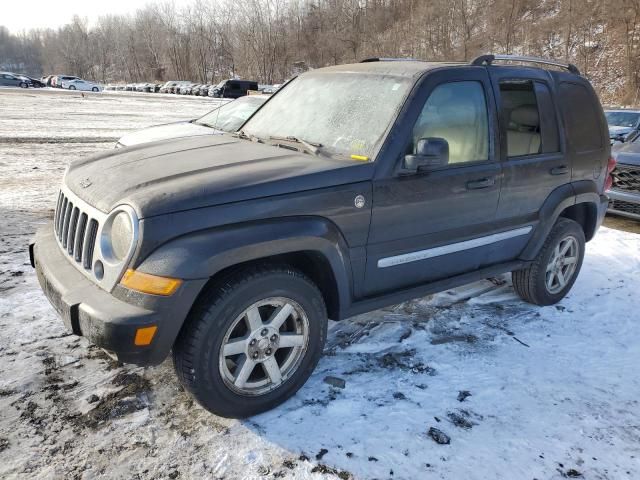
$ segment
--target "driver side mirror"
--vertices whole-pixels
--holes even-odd
[[[447,165],[449,160],[449,146],[446,139],[437,137],[430,137],[428,138],[422,138],[418,140],[415,154],[405,155],[403,163],[403,169],[404,173],[416,173],[423,170],[435,167],[439,167]]]

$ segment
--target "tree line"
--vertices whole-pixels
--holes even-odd
[[[482,53],[509,53],[550,57],[575,63],[592,81],[605,102],[635,104],[640,101],[640,0],[242,0],[195,0],[190,4],[179,7],[172,3],[154,3],[127,15],[107,15],[91,22],[76,16],[67,24],[57,29],[32,30],[13,34],[0,26],[0,68],[31,74],[71,74],[101,82],[187,80],[204,83],[213,83],[234,76],[256,80],[262,83],[278,83],[303,70],[356,61],[372,56],[467,61]]]

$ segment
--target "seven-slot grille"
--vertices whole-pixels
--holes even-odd
[[[627,165],[623,164],[618,164],[613,173],[613,188],[620,190],[629,191],[637,193],[640,193],[640,166]]]
[[[90,217],[87,213],[82,211],[82,205],[74,205],[72,201],[60,191],[54,217],[54,226],[56,235],[59,243],[64,251],[76,262],[82,265],[85,269],[90,270],[92,267],[95,244],[99,224],[97,220]]]

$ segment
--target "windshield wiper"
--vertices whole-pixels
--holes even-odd
[[[242,129],[238,131],[230,134],[233,136],[237,138],[239,138],[249,140],[254,142],[263,143],[263,140],[257,136],[251,135],[246,134]]]
[[[310,142],[303,139],[300,139],[294,136],[288,136],[284,137],[276,136],[270,136],[269,140],[281,141],[293,143],[301,145],[307,153],[314,155],[318,155],[322,146],[321,143]]]

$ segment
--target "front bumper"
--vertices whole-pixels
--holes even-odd
[[[640,192],[636,193],[623,191],[614,189],[610,189],[607,193],[610,200],[608,211],[615,214],[640,220]]]
[[[184,281],[178,291],[169,297],[142,294],[117,285],[111,293],[100,288],[79,272],[62,252],[54,237],[52,224],[48,224],[38,231],[34,242],[30,247],[30,256],[40,284],[44,293],[65,324],[74,334],[85,337],[94,344],[115,354],[119,361],[145,366],[159,364],[166,358],[191,307],[207,279]],[[157,331],[150,345],[136,347],[134,340],[137,328],[157,325]]]

